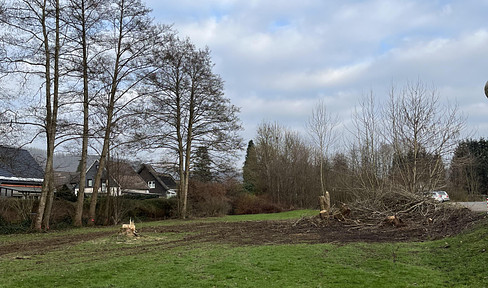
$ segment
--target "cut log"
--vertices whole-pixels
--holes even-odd
[[[319,198],[320,210],[322,211],[326,210],[325,197],[323,196],[319,196]]]
[[[350,215],[351,211],[351,210],[347,205],[343,203],[341,206],[340,210],[341,214],[345,217],[348,217]]]
[[[328,219],[328,215],[329,215],[328,211],[324,210],[321,210],[319,214],[321,219],[325,220]]]
[[[324,196],[319,196],[319,201],[321,210],[325,210],[330,211],[330,196],[328,191],[327,190]]]
[[[321,211],[320,211],[319,215],[321,219],[326,219],[328,220],[330,212],[330,196],[328,191],[326,191],[324,196],[319,196],[319,202]]]
[[[346,204],[342,204],[341,208],[337,211],[334,214],[333,212],[333,217],[339,221],[344,221],[350,215],[351,211],[351,210]]]
[[[394,225],[396,227],[400,227],[405,226],[405,225],[401,219],[395,215],[393,216],[387,216],[385,220],[384,221],[389,224]]]

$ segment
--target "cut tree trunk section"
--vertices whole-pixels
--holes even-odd
[[[329,218],[330,210],[330,196],[328,191],[326,191],[325,194],[325,196],[319,196],[320,210],[321,208],[320,214],[319,214],[321,219],[327,219]]]

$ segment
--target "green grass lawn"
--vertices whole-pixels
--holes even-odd
[[[114,230],[114,235],[98,238],[57,249],[37,252],[29,255],[7,254],[0,257],[0,287],[220,287],[488,287],[488,226],[486,222],[475,229],[458,236],[430,242],[392,243],[311,244],[283,245],[241,246],[224,244],[195,242],[172,245],[172,241],[183,238],[177,233],[147,233],[143,237],[132,240],[126,240],[115,235],[116,228],[102,228]],[[191,221],[242,221],[292,219],[317,213],[315,211],[293,211],[279,214],[232,216]],[[100,230],[83,228],[37,235],[33,234],[9,236],[0,236],[0,245],[33,237],[60,237],[64,235]],[[190,221],[149,222],[143,225],[181,225]]]

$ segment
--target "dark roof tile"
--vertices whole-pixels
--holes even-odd
[[[29,178],[35,178],[42,179],[44,176],[43,170],[27,150],[23,149],[8,147],[0,146],[0,176],[8,177]]]

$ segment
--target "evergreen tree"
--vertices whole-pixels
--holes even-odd
[[[211,165],[212,163],[208,152],[208,148],[204,146],[199,146],[195,154],[195,161],[192,176],[193,179],[203,182],[210,182],[214,179],[211,171]]]
[[[243,168],[243,181],[244,187],[248,192],[252,193],[256,193],[257,182],[258,174],[258,165],[257,156],[254,143],[250,140],[247,147],[246,156]]]

